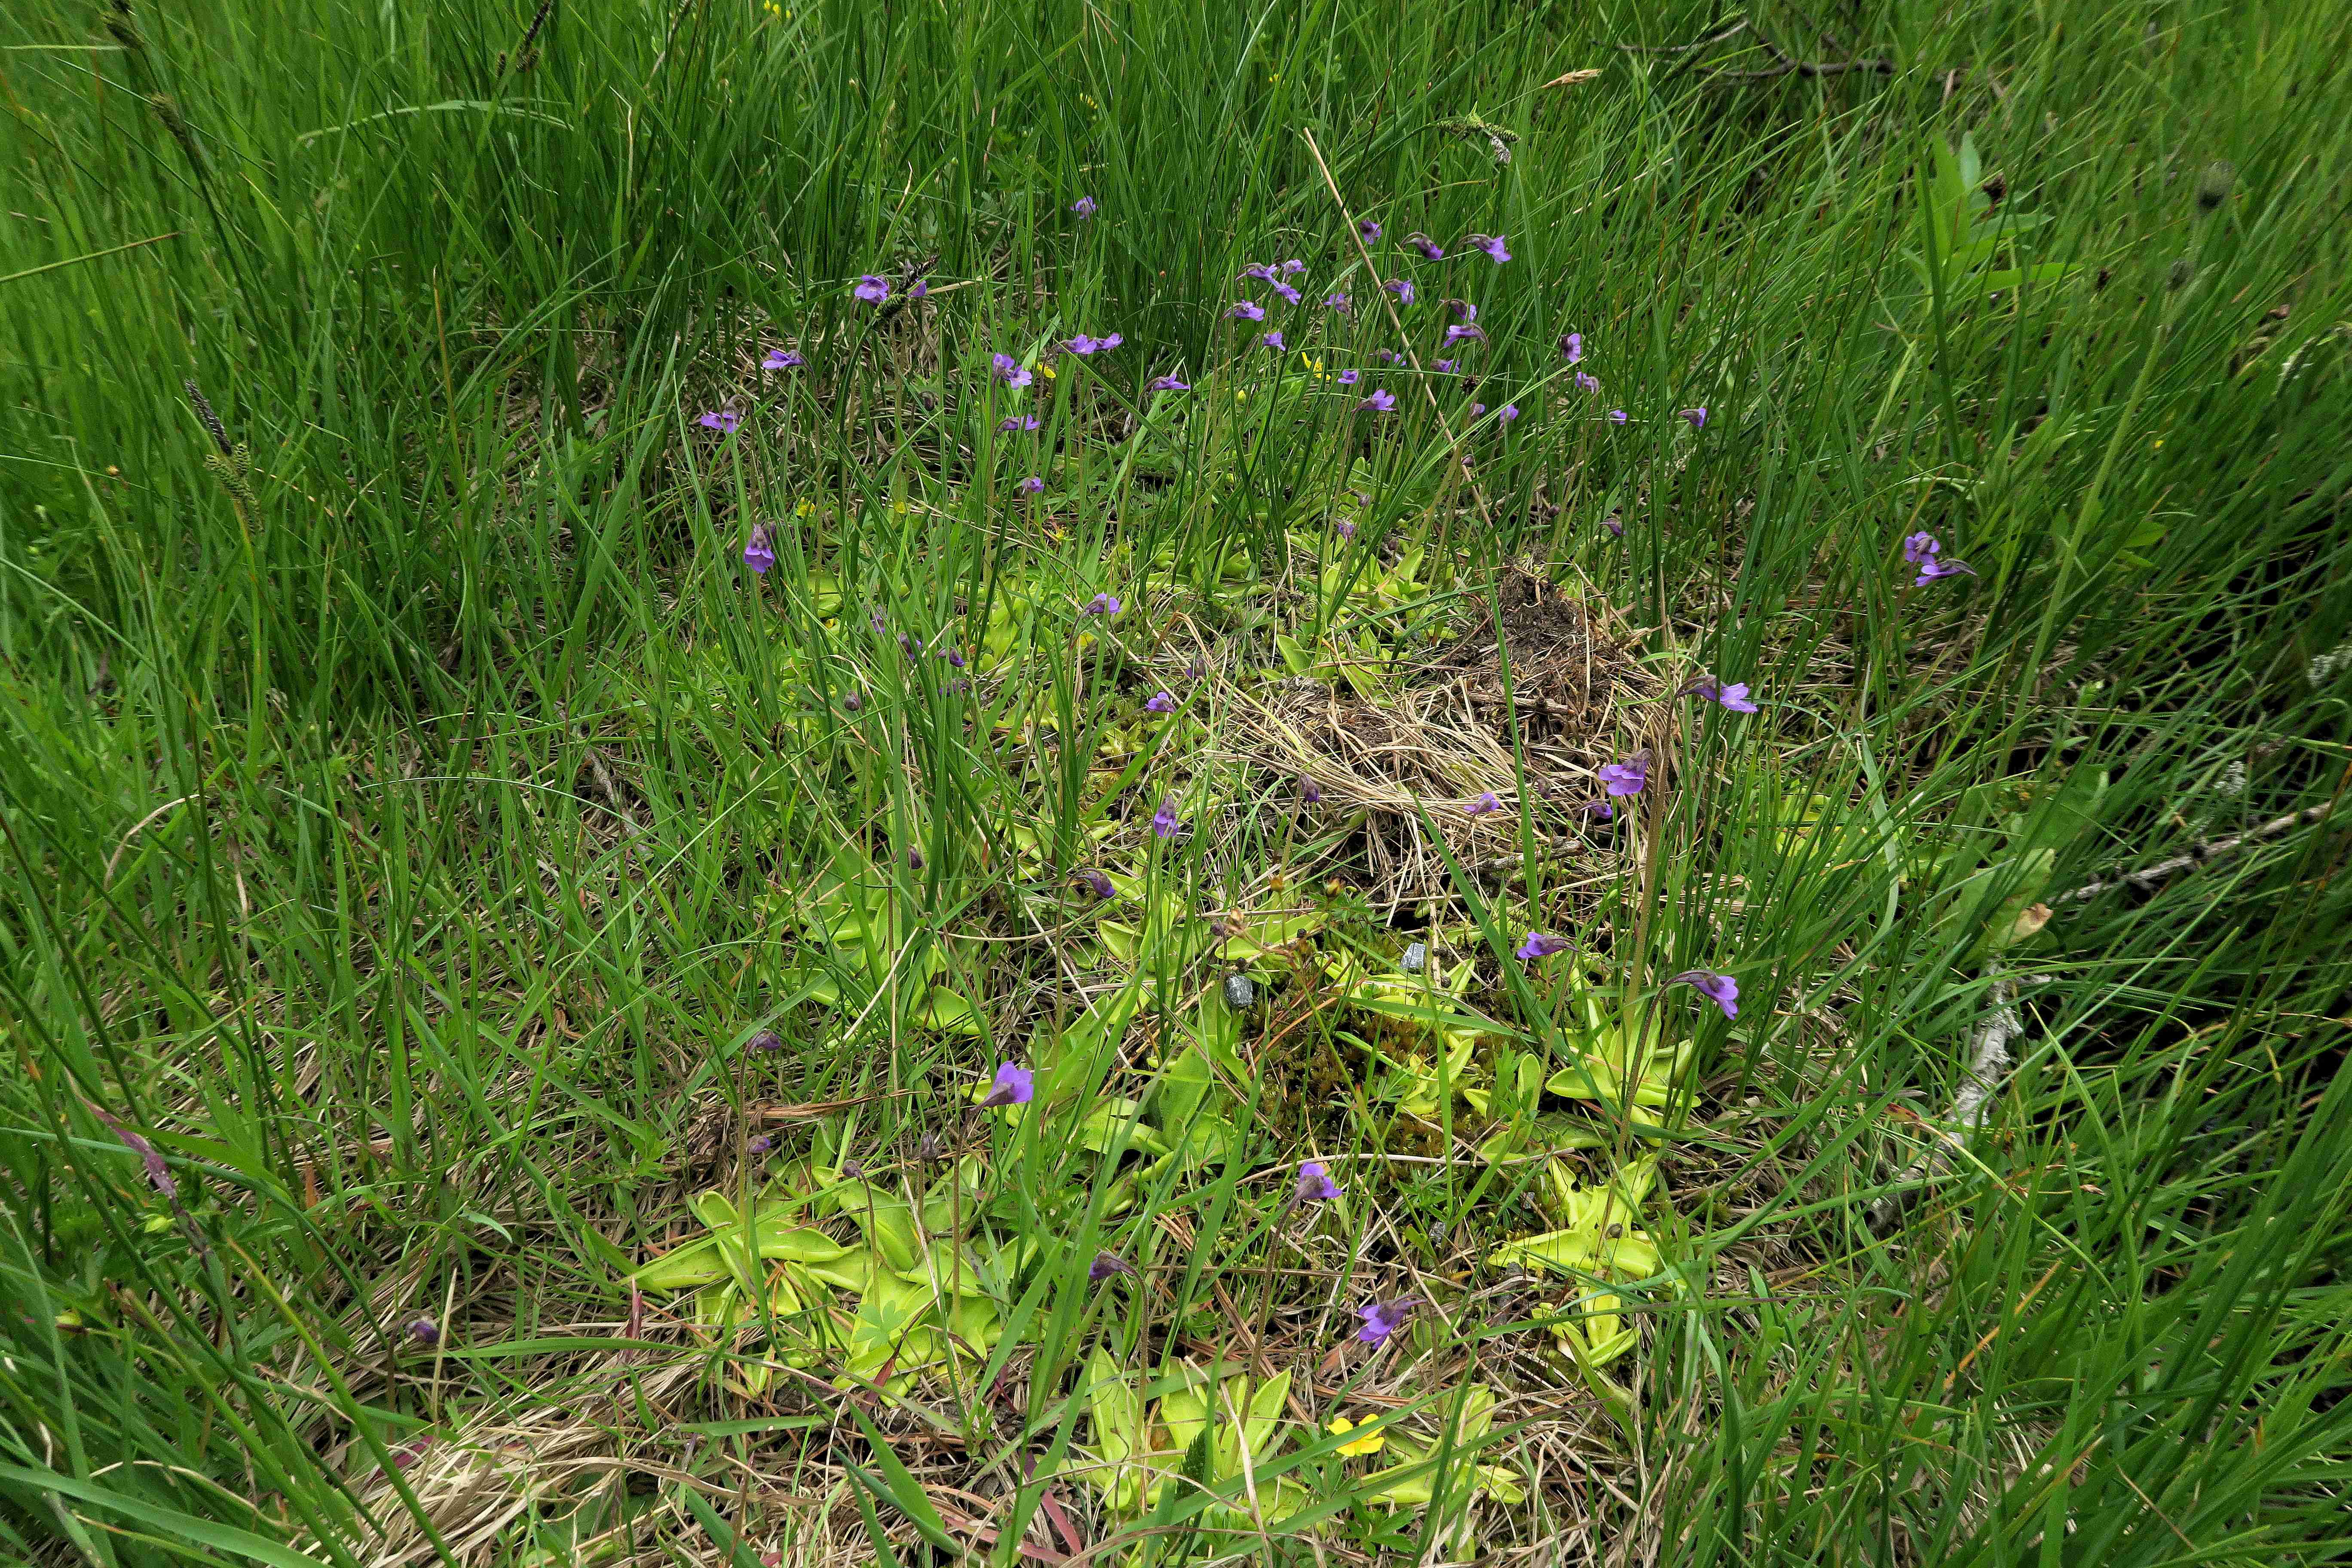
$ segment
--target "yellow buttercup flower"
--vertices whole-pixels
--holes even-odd
[[[795,515],[802,517],[806,517],[814,515],[816,510],[814,503],[811,500],[804,499],[798,502],[795,508]]]
[[[1360,1456],[1373,1454],[1381,1450],[1385,1443],[1385,1434],[1376,1429],[1370,1431],[1366,1436],[1341,1445],[1337,1451],[1343,1456]],[[1326,1429],[1333,1435],[1345,1435],[1356,1429],[1356,1425],[1345,1417],[1334,1417]]]

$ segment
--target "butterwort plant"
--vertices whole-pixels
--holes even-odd
[[[1682,696],[1694,696],[1717,703],[1730,711],[1753,714],[1759,711],[1759,705],[1749,698],[1749,685],[1746,682],[1724,683],[1710,675],[1702,675],[1685,687]]]
[[[1363,1324],[1354,1337],[1363,1344],[1381,1346],[1403,1327],[1420,1303],[1417,1298],[1404,1297],[1385,1303],[1378,1302],[1356,1310]]]
[[[1602,764],[1597,771],[1608,796],[1629,797],[1639,794],[1648,783],[1649,754],[1644,749],[1619,762]]]
[[[1034,1099],[1034,1072],[1013,1062],[1005,1061],[997,1066],[989,1093],[978,1102],[982,1108],[999,1108],[1027,1104]]]
[[[1727,974],[1702,969],[1696,969],[1675,974],[1664,983],[1666,986],[1690,985],[1717,1004],[1727,1019],[1736,1019],[1738,1013],[1739,988],[1735,979]]]

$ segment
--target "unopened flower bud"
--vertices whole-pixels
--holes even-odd
[[[2217,160],[2209,163],[2200,174],[2196,198],[2200,210],[2210,213],[2219,208],[2228,197],[2233,186],[2236,171],[2233,163],[2226,160]]]

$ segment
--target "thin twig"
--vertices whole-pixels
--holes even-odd
[[[2242,833],[2198,843],[2185,852],[2138,871],[2097,879],[2055,897],[2056,903],[2081,903],[2126,885],[2146,892],[2181,872],[2201,867],[2229,854],[2284,836],[2298,827],[2322,821],[2334,808],[2333,801],[2270,820]]]
[[[1916,1155],[1897,1179],[1898,1191],[1889,1193],[1874,1204],[1868,1216],[1871,1228],[1881,1235],[1892,1228],[1919,1184],[1949,1168],[1955,1152],[1963,1152],[1984,1118],[1988,1105],[2013,1064],[2008,1047],[2023,1030],[2022,1021],[2013,1003],[2013,987],[1995,962],[1987,963],[1984,973],[1990,983],[1987,1005],[1971,1037],[1969,1063],[1962,1084],[1942,1126],[1929,1126],[1938,1142]]]
[[[1743,18],[1720,31],[1684,44],[1663,46],[1649,46],[1621,44],[1617,46],[1622,51],[1632,53],[1682,55],[1727,41],[1750,26],[1749,19]]]

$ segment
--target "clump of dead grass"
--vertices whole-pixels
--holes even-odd
[[[1601,793],[1594,771],[1646,740],[1647,707],[1663,694],[1663,682],[1640,658],[1636,637],[1618,626],[1612,610],[1525,565],[1497,579],[1497,617],[1485,607],[1467,616],[1442,650],[1375,697],[1345,686],[1297,679],[1238,691],[1229,743],[1244,764],[1315,784],[1328,810],[1365,814],[1361,852],[1376,901],[1390,907],[1448,895],[1452,875],[1430,832],[1433,827],[1456,859],[1478,867],[1519,848],[1519,811],[1473,811],[1485,793],[1509,807],[1519,805],[1522,763],[1528,799],[1544,833],[1573,851],[1568,829],[1585,821],[1580,807]]]

